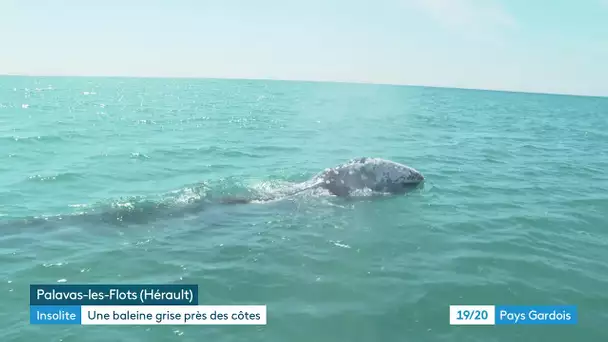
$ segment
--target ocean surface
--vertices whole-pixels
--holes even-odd
[[[175,79],[12,77],[0,78],[0,341],[90,342],[95,341],[383,341],[608,341],[608,98],[601,98],[416,87],[305,82]],[[192,283],[200,285],[200,304],[267,304],[268,321],[266,326],[47,326],[29,325],[29,287],[30,283]],[[425,174],[425,186],[405,195],[337,198],[321,191],[311,191],[266,202],[230,205],[217,201],[224,196],[258,197],[286,192],[295,183],[304,181],[326,168],[363,156],[381,157],[404,163]],[[578,305],[579,324],[567,326],[449,326],[449,304]]]

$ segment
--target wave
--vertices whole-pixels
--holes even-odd
[[[49,174],[47,175],[39,174],[28,176],[27,179],[24,179],[23,182],[50,182],[54,181],[61,182],[71,181],[81,179],[82,179],[86,176],[84,174],[75,172],[60,172],[58,173]]]
[[[25,143],[43,143],[48,144],[52,143],[65,142],[65,137],[61,135],[22,135],[24,136],[16,135],[11,135],[9,136],[0,136],[0,140],[3,144],[7,144],[12,142]]]

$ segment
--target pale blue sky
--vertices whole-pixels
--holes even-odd
[[[608,0],[216,0],[105,0],[101,1],[43,0],[0,0],[0,74],[9,73],[44,75],[94,75],[259,78],[370,82],[579,94],[608,96]]]

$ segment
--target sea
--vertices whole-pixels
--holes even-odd
[[[608,98],[408,86],[262,80],[0,76],[0,342],[184,341],[262,341],[266,342],[417,341],[483,342],[540,341],[608,341]],[[29,285],[38,284],[198,284],[200,305],[267,305],[267,325],[125,326],[31,325],[29,319]],[[325,169],[359,157],[385,158],[413,167],[426,177],[423,186],[401,195],[364,194],[345,199],[317,189],[290,195],[288,189]],[[577,305],[578,322],[571,325],[450,326],[449,305]],[[224,203],[223,197],[273,198],[245,203]]]

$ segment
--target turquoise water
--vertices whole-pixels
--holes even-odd
[[[608,314],[608,98],[599,98],[414,87],[267,81],[166,79],[0,77],[0,245],[1,341],[486,341],[606,341]],[[199,283],[201,304],[267,304],[267,326],[29,326],[29,283],[72,283]],[[235,205],[218,204],[220,196],[256,196],[282,191],[324,169],[359,156],[377,156],[401,162],[420,170],[427,178],[424,187],[406,195],[347,200],[312,191],[270,202]],[[579,324],[572,326],[530,326],[458,327],[448,325],[449,304],[579,305]]]

